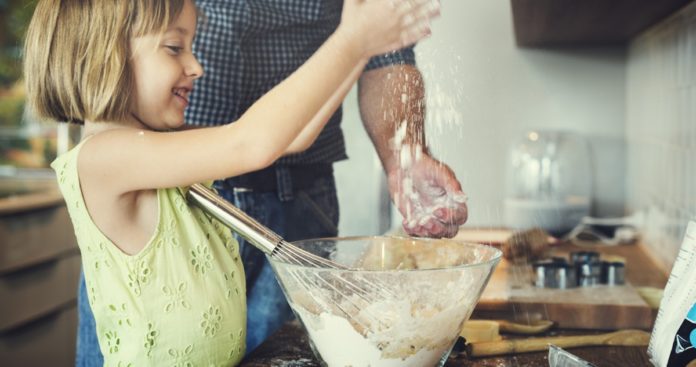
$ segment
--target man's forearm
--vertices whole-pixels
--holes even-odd
[[[419,150],[426,152],[424,127],[425,109],[425,96],[423,79],[418,69],[412,65],[395,65],[365,72],[361,77],[359,83],[359,100],[361,116],[366,130],[374,145],[385,170],[388,173],[398,168],[400,148],[408,145],[414,154]]]
[[[459,226],[466,221],[468,214],[465,195],[453,171],[445,164],[431,157],[425,144],[424,122],[425,118],[425,97],[423,80],[420,72],[413,66],[405,65],[380,69],[364,73],[361,79],[359,95],[363,122],[379,155],[387,175],[387,180],[392,199],[403,217],[403,225],[407,234],[420,237],[452,237],[458,232]]]

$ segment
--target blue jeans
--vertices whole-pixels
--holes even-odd
[[[291,200],[281,200],[276,192],[257,192],[228,189],[225,185],[216,186],[220,195],[289,241],[322,237],[333,237],[337,235],[339,214],[335,183],[332,175],[316,180],[312,187],[293,191]],[[285,322],[293,318],[292,312],[286,301],[282,290],[276,280],[270,265],[262,252],[238,237],[240,244],[240,250],[246,275],[247,297],[247,353],[252,351]],[[81,278],[78,297],[78,307],[79,319],[78,326],[76,366],[82,367],[103,366],[103,359],[97,340],[94,318],[88,303],[84,278]]]
[[[76,346],[76,367],[90,367],[103,366],[104,363],[102,354],[98,343],[95,320],[89,304],[85,281],[83,272],[80,273],[80,281],[78,291],[78,324]]]

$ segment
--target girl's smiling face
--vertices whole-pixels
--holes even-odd
[[[167,29],[163,35],[153,34],[133,38],[131,42],[131,49],[133,53],[131,60],[135,87],[134,103],[131,109],[132,115],[135,121],[152,130],[167,130],[181,127],[184,123],[184,111],[188,104],[188,98],[193,88],[193,81],[203,75],[203,69],[192,52],[192,44],[195,32],[197,17],[196,9],[191,0],[186,0],[178,17]]]

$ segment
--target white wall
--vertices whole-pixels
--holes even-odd
[[[580,132],[590,139],[596,163],[595,178],[596,215],[623,215],[625,152],[623,141],[625,114],[625,53],[623,49],[585,50],[536,50],[520,49],[515,45],[509,0],[442,0],[442,17],[434,23],[433,36],[416,47],[419,66],[424,74],[429,95],[428,140],[433,153],[452,167],[470,198],[470,226],[494,226],[503,224],[502,201],[505,195],[505,174],[508,148],[511,142],[530,128],[561,128]],[[377,205],[374,201],[378,191],[375,182],[360,185],[356,174],[367,169],[373,172],[378,163],[360,124],[354,93],[345,104],[346,114],[344,123],[351,160],[337,164],[342,235],[375,233]],[[401,218],[397,215],[391,219],[398,226]]]
[[[668,270],[675,259],[689,220],[696,220],[696,2],[641,35],[632,42],[628,60],[627,87],[627,130],[628,152],[627,187],[629,209],[646,212],[644,234],[655,255]]]

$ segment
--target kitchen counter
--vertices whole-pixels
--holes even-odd
[[[248,367],[274,367],[278,366],[291,367],[319,367],[320,365],[311,351],[306,333],[297,321],[287,323],[264,343],[255,350],[242,362],[241,366]],[[636,367],[651,366],[644,347],[604,347],[587,347],[567,349],[572,353],[599,367],[631,366]],[[518,366],[535,367],[548,366],[547,352],[539,352],[514,355],[470,359],[455,346],[455,350],[451,354],[445,366],[450,367]],[[588,334],[592,332],[585,331],[579,332],[567,330],[563,331],[552,331],[543,336],[560,335]]]
[[[80,257],[66,205],[58,189],[52,171],[34,171],[32,175],[0,176],[0,300],[0,352],[0,361],[9,366],[68,366],[74,364],[77,317],[76,298],[80,267]]]
[[[21,173],[16,177],[5,177],[0,175],[0,274],[16,271],[32,266],[47,262],[64,255],[77,253],[77,246],[68,212],[52,171],[42,170],[31,173]]]

